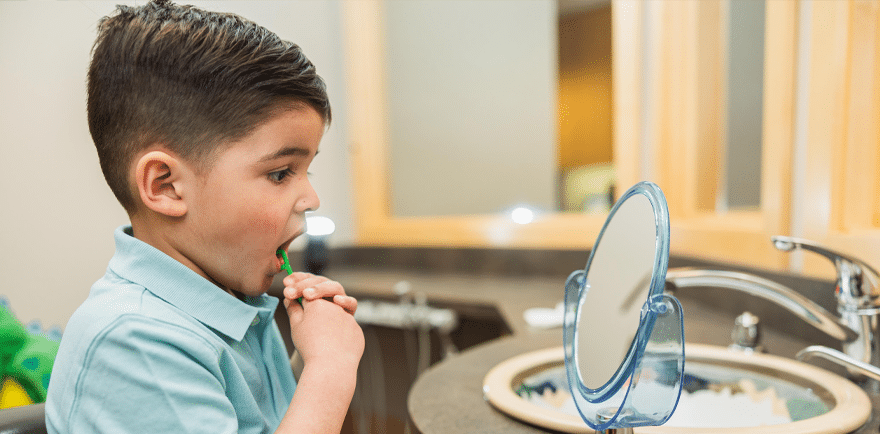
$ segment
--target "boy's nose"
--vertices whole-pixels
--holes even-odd
[[[298,212],[316,211],[320,205],[320,201],[315,190],[309,181],[305,182],[304,190],[298,199],[296,207]]]

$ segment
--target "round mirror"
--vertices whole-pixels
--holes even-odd
[[[582,295],[576,322],[578,333],[577,357],[581,382],[590,389],[598,389],[612,379],[629,352],[639,325],[641,308],[649,292],[657,255],[657,232],[652,204],[645,195],[634,195],[619,205],[611,214],[603,231],[593,249],[593,254],[587,266],[587,288]],[[590,357],[600,353],[603,357]]]
[[[642,182],[629,189],[613,207],[593,248],[585,269],[572,273],[566,284],[564,334],[568,379],[575,401],[585,421],[594,429],[660,424],[670,416],[677,402],[684,362],[681,311],[677,300],[664,293],[669,247],[669,225],[666,201],[660,189],[654,183]]]

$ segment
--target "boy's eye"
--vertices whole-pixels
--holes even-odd
[[[283,180],[289,176],[293,176],[294,172],[288,168],[285,169],[269,173],[268,178],[272,181],[279,184],[283,182]]]

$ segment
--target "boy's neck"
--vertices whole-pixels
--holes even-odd
[[[181,238],[169,226],[176,224],[162,221],[156,221],[156,218],[145,218],[142,214],[130,216],[132,230],[132,234],[135,238],[152,246],[195,272],[223,290],[239,299],[242,299],[242,294],[227,288],[217,282],[208,275],[195,263],[186,256],[176,245]]]

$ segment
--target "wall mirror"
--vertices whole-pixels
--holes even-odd
[[[606,214],[613,202],[614,168],[612,146],[612,4],[610,0],[497,1],[385,0],[386,84],[388,103],[391,214],[400,217],[498,213],[521,207],[539,210]],[[717,102],[727,113],[722,115],[725,159],[717,206],[723,209],[748,209],[760,206],[760,176],[762,108],[764,2],[759,0],[717,1],[717,34],[726,52],[718,55],[721,89]]]
[[[613,207],[593,248],[585,269],[574,272],[566,282],[564,328],[565,365],[570,389],[582,418],[594,429],[601,430],[611,427],[629,427],[662,424],[673,412],[679,397],[684,366],[684,344],[681,306],[675,298],[664,293],[669,251],[669,229],[668,212],[663,194],[657,186],[643,181],[629,189]]]
[[[718,48],[742,40],[731,32],[762,35],[754,16],[736,12],[743,3],[762,13],[764,1],[722,0],[689,4],[611,0],[482,1],[452,2],[437,0],[367,0],[344,3],[357,221],[360,244],[443,246],[586,248],[574,239],[594,239],[615,196],[614,185],[632,185],[642,179],[653,179],[673,194],[670,206],[675,221],[684,206],[711,213],[727,210],[751,210],[762,206],[761,132],[762,80],[763,40],[753,41],[741,50]],[[751,82],[754,91],[726,91],[734,83]],[[693,160],[675,147],[680,143],[693,143]],[[749,95],[749,103],[725,102],[728,95]],[[672,105],[697,99],[696,110]],[[757,66],[746,72],[727,72],[727,67]],[[525,208],[526,219],[515,219],[514,209]],[[682,66],[690,65],[698,72],[679,73]],[[672,177],[699,184],[688,188]],[[727,109],[736,107],[738,116],[728,116]],[[684,113],[690,119],[669,118]]]
[[[611,4],[610,0],[488,1],[451,2],[440,0],[387,0],[383,3],[388,115],[391,215],[398,217],[467,215],[509,212],[517,207],[546,212],[567,211],[605,214],[611,207],[610,188],[613,184],[611,76]]]

